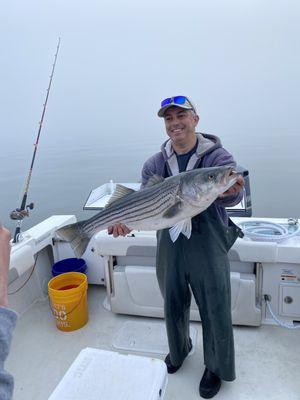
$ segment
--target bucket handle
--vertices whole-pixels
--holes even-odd
[[[65,316],[67,316],[74,312],[76,309],[80,304],[82,300],[84,295],[85,295],[85,293],[84,291],[81,295],[79,302],[78,302],[72,310],[67,313],[65,313]],[[49,298],[49,305],[53,315],[55,318],[55,314],[54,310],[57,311],[56,309],[52,307],[52,305],[50,297]]]

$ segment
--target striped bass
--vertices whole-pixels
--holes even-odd
[[[219,167],[203,168],[180,173],[175,176],[164,178],[155,175],[150,178],[146,187],[137,191],[118,184],[114,193],[105,208],[91,218],[61,228],[56,232],[62,239],[70,243],[78,258],[83,254],[92,236],[96,233],[118,223],[125,224],[130,230],[158,230],[170,227],[170,237],[174,243],[181,233],[190,238],[192,228],[191,218],[208,208],[216,199],[220,195],[230,188],[236,181],[238,175],[231,166],[223,166]]]

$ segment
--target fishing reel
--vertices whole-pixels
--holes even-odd
[[[14,210],[10,213],[10,218],[13,220],[19,220],[19,221],[24,219],[24,217],[28,217],[29,215],[29,210],[33,210],[34,208],[34,203],[27,204],[24,210],[22,210],[19,208],[18,208]]]

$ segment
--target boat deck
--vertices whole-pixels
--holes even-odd
[[[79,330],[67,333],[59,331],[56,327],[47,301],[38,302],[20,317],[15,331],[10,354],[6,364],[6,369],[14,375],[15,381],[14,400],[44,400],[48,398],[67,370],[82,349],[88,347],[110,350],[116,350],[112,345],[112,340],[126,321],[147,322],[152,323],[155,319],[113,314],[103,306],[106,294],[104,287],[90,285],[88,293],[89,311],[89,321],[86,326]],[[300,337],[300,330],[290,330],[273,326],[262,326],[258,327],[234,327],[236,358],[237,379],[230,383],[224,382],[219,393],[215,398],[219,400],[245,400],[250,399],[263,400],[267,398],[273,400],[300,400],[300,382],[299,377],[300,355],[299,349]],[[198,386],[204,369],[203,362],[201,323],[191,323],[198,332],[195,350],[185,361],[183,366],[175,375],[168,375],[168,383],[165,396],[165,400],[199,399]],[[163,359],[165,355],[157,354],[156,357]],[[140,353],[145,356],[153,356],[152,354]],[[123,399],[121,395],[118,400]]]

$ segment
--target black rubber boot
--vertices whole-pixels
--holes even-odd
[[[182,363],[178,366],[176,366],[172,365],[170,358],[170,354],[168,354],[164,360],[167,367],[167,370],[169,374],[173,374],[174,373],[178,370],[179,370],[183,363]],[[192,341],[190,337],[189,340],[189,353],[192,349]]]
[[[215,374],[211,372],[210,372],[206,367],[204,373],[200,382],[199,391],[201,397],[207,399],[209,399],[215,396],[218,392],[221,386],[221,379]]]

